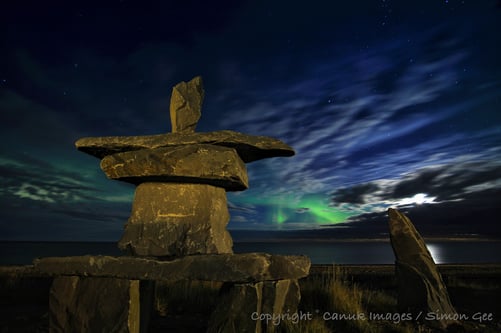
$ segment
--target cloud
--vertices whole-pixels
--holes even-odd
[[[231,216],[231,220],[232,222],[241,223],[245,223],[250,221],[245,217],[240,215],[235,215],[237,216]]]
[[[72,142],[82,136],[151,134],[169,131],[168,105],[171,85],[202,73],[206,82],[207,94],[199,130],[232,129],[255,135],[269,135],[283,140],[296,150],[296,156],[259,161],[248,165],[250,190],[228,195],[233,221],[252,227],[270,227],[269,210],[288,201],[285,212],[289,219],[285,224],[307,227],[303,220],[310,215],[300,200],[314,193],[325,199],[334,194],[334,206],[344,213],[355,212],[360,217],[378,213],[390,205],[411,207],[413,201],[421,201],[421,208],[461,202],[499,188],[499,167],[493,162],[501,159],[499,118],[493,108],[500,96],[496,51],[485,53],[483,47],[491,37],[471,43],[453,28],[463,26],[458,18],[428,29],[417,30],[412,24],[396,25],[391,39],[364,31],[356,39],[342,31],[353,31],[350,13],[360,12],[356,5],[336,12],[308,8],[319,25],[310,26],[311,20],[301,21],[305,9],[294,4],[286,12],[276,4],[270,4],[262,14],[262,7],[250,3],[240,12],[234,4],[210,30],[218,35],[207,34],[204,20],[163,42],[163,31],[155,28],[160,21],[146,22],[148,40],[132,36],[125,50],[102,43],[102,34],[84,49],[70,41],[48,40],[56,49],[65,48],[64,57],[56,59],[53,52],[43,55],[28,46],[22,50],[13,44],[1,56],[8,65],[1,74],[9,79],[0,85],[1,132],[0,197],[6,208],[1,220],[18,219],[34,230],[42,230],[35,222],[38,216],[63,229],[73,223],[76,229],[99,222],[113,230],[130,210],[133,188],[105,179],[98,167],[98,161],[75,150]],[[477,36],[485,29],[472,24],[467,36]],[[361,18],[365,23],[379,21],[374,16]],[[487,57],[495,67],[480,64]],[[9,29],[9,36],[17,36],[18,29]],[[6,221],[1,227],[15,231]],[[254,25],[256,16],[261,18],[260,25]],[[121,27],[130,33],[136,28]],[[479,78],[487,70],[491,76]]]
[[[365,183],[363,184],[355,185],[351,187],[342,188],[337,190],[333,193],[333,201],[340,203],[361,204],[366,203],[364,196],[368,194],[372,193],[379,189],[378,185],[374,183]]]
[[[392,179],[382,179],[341,188],[332,193],[332,200],[334,204],[339,205],[346,203],[363,206],[367,204],[396,202],[403,199],[408,198],[420,193],[435,197],[437,202],[457,200],[462,200],[466,194],[490,188],[498,188],[501,180],[501,161],[488,159],[483,161],[480,154],[468,156],[462,155],[450,160],[447,164],[430,165],[409,172],[405,172]]]
[[[87,240],[95,236],[95,240],[116,240],[123,229],[123,225],[127,220],[130,210],[131,200],[125,200],[105,199],[118,188],[120,193],[124,191],[121,186],[115,186],[101,187],[100,181],[94,181],[92,173],[86,174],[62,164],[54,164],[28,155],[11,153],[3,155],[0,159],[0,223],[0,232],[2,239],[35,240]]]
[[[443,201],[457,199],[462,199],[467,190],[472,191],[475,186],[480,186],[483,184],[495,183],[501,180],[501,163],[494,161],[488,163],[471,161],[463,163],[449,165],[421,170],[414,175],[409,175],[403,180],[395,186],[392,192],[388,194],[387,199],[405,197],[417,193],[426,193],[432,196],[436,196],[438,201]]]
[[[228,201],[228,207],[230,211],[240,212],[245,213],[249,213],[251,214],[256,212],[256,208],[254,205],[246,203],[247,204],[240,203],[237,205],[230,201]]]
[[[348,218],[346,225],[359,230],[383,232],[387,229],[387,220],[386,211],[388,207],[394,207],[402,210],[410,216],[428,235],[467,234],[481,234],[485,236],[501,236],[501,231],[495,222],[495,218],[500,212],[501,204],[499,200],[501,192],[501,161],[489,159],[482,161],[481,154],[466,156],[458,156],[447,164],[431,165],[412,172],[402,174],[398,177],[393,179],[382,179],[338,189],[332,193],[332,205],[359,213],[354,216]]]
[[[383,43],[374,50],[363,51],[363,57],[356,56],[354,50],[337,59],[322,59],[308,64],[297,77],[289,77],[287,84],[275,86],[266,84],[266,91],[255,88],[239,93],[241,103],[235,104],[221,119],[221,127],[259,135],[268,135],[282,139],[296,150],[296,156],[285,159],[272,159],[252,164],[248,167],[251,185],[257,186],[261,195],[280,196],[295,193],[327,193],[357,179],[361,182],[371,179],[388,178],[390,172],[400,173],[422,167],[416,158],[427,158],[415,150],[426,150],[427,155],[447,150],[430,149],[429,142],[450,147],[456,133],[442,137],[438,134],[433,134],[426,143],[419,140],[420,132],[454,119],[471,108],[479,99],[449,103],[449,97],[458,89],[449,83],[462,75],[459,70],[468,58],[468,53],[457,43],[450,43],[444,46],[447,50],[442,57],[427,57],[414,54],[402,54],[402,45],[407,43],[405,39]],[[396,170],[391,170],[392,158],[399,153],[404,161]],[[429,36],[417,42],[426,45],[436,33],[432,31],[424,34]],[[220,99],[222,103],[238,93],[230,92]],[[407,152],[396,150],[404,145]],[[451,40],[456,37],[445,34]],[[413,58],[412,62],[402,60]]]
[[[474,236],[488,238],[494,238],[501,237],[501,231],[495,217],[501,214],[501,206],[498,199],[501,195],[501,188],[496,188],[466,194],[461,201],[450,201],[433,204],[411,205],[397,208],[407,215],[422,235],[428,237],[455,237]],[[353,234],[372,236],[379,234],[388,235],[388,218],[385,208],[378,211],[362,214],[349,218],[345,225],[350,228]]]
[[[26,198],[54,203],[59,202],[90,200],[94,199],[93,192],[98,192],[97,188],[88,185],[85,178],[78,172],[70,172],[39,159],[18,154],[11,158],[3,157],[0,161],[0,181],[3,185],[0,191],[0,195],[7,200],[15,198]]]

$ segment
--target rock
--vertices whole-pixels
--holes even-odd
[[[284,279],[286,280],[270,281],[265,282],[263,286],[263,302],[262,311],[263,313],[284,314],[288,312],[292,314],[296,312],[300,301],[300,288],[297,279]]]
[[[175,257],[197,254],[224,253],[232,253],[232,239],[226,228],[230,218],[227,205],[226,191],[222,188],[209,185],[191,184],[161,183],[141,183],[136,189],[131,215],[125,227],[125,231],[119,243],[119,249],[127,250],[134,255],[144,256]]]
[[[287,280],[269,281],[263,283],[263,288],[262,314],[273,314],[276,318],[281,315],[291,314],[291,316],[297,312],[299,303],[301,298],[300,291],[300,287],[298,281],[295,279],[285,279]],[[281,320],[281,323],[275,322],[276,323],[263,321],[262,322],[263,327],[262,332],[275,332],[278,327],[284,320]]]
[[[182,133],[194,133],[197,124],[201,116],[201,109],[204,97],[204,92],[202,79],[199,75],[187,83],[186,82],[182,82],[173,87],[170,103],[170,114],[172,130],[173,133],[179,132]]]
[[[389,217],[390,238],[392,246],[396,259],[396,272],[398,288],[398,298],[397,300],[399,311],[413,313],[415,319],[418,313],[425,314],[433,312],[437,312],[441,314],[450,314],[452,317],[456,312],[452,305],[443,280],[423,239],[407,216],[395,209],[388,209]],[[441,328],[445,328],[449,325],[457,322],[454,321],[443,320],[439,321],[427,322],[427,324]]]
[[[261,321],[254,319],[253,315],[260,315],[262,312],[261,308],[262,299],[263,281],[257,283],[229,285],[220,297],[218,303],[209,320],[207,333],[232,333],[236,332],[257,333],[262,333],[262,325]]]
[[[278,281],[272,281],[243,284],[228,284],[223,287],[223,293],[220,297],[217,307],[211,315],[207,332],[229,333],[238,332],[275,332],[283,321],[282,318],[288,313],[291,315],[297,312],[297,308],[300,300],[299,284],[297,280],[280,280]]]
[[[147,332],[148,321],[151,304],[143,300],[151,296],[152,288],[149,288],[149,293],[142,287],[140,296],[141,281],[109,278],[90,278],[72,276],[68,277],[58,277],[54,279],[50,292],[49,303],[49,319],[51,332],[126,332],[130,333]]]
[[[248,178],[245,164],[239,157],[234,149],[225,147],[209,145],[188,145],[172,147],[140,150],[120,153],[107,156],[101,160],[101,168],[109,178],[136,184],[147,182],[184,183],[207,184],[224,188],[229,191],[240,191],[248,188]]]
[[[246,163],[266,158],[293,156],[295,152],[292,148],[280,140],[268,137],[260,136],[252,136],[229,130],[218,131],[205,133],[191,133],[186,134],[176,133],[142,136],[89,137],[77,140],[75,144],[78,150],[84,152],[101,159],[109,155],[124,152],[145,149],[152,149],[184,145],[203,144],[208,144],[232,148],[236,150],[242,160]]]
[[[34,260],[34,268],[40,274],[53,276],[66,275],[76,275],[94,277],[112,277],[135,280],[159,280],[174,281],[188,279],[207,281],[214,281],[248,283],[262,281],[271,281],[287,279],[298,279],[308,275],[311,263],[309,258],[305,256],[292,256],[274,255],[262,253],[247,253],[243,254],[228,254],[188,256],[168,261],[137,257],[84,256],[64,257],[48,257]],[[285,271],[283,267],[288,267]]]

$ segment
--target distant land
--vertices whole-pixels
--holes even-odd
[[[229,230],[235,242],[252,242],[293,241],[310,241],[315,242],[334,241],[353,242],[369,240],[374,241],[389,241],[389,233],[378,233],[374,234],[364,233],[359,229],[353,230],[350,228],[335,228],[330,227],[305,230],[245,230],[240,229],[236,230]],[[478,241],[501,240],[498,235],[476,234],[461,234],[460,233],[447,235],[439,234],[423,234],[424,240],[447,241]]]
[[[234,242],[289,242],[296,241],[325,242],[351,242],[376,241],[389,242],[389,232],[371,233],[359,228],[337,227],[328,226],[314,229],[282,230],[275,230],[231,229],[228,230],[232,235]],[[453,233],[449,235],[444,234],[423,233],[423,237],[428,241],[501,241],[501,236],[494,234]],[[67,242],[88,243],[113,243],[118,242],[118,239],[112,239],[88,240],[82,239],[59,239],[0,239],[0,242],[48,242],[63,243]]]

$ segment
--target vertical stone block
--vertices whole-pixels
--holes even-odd
[[[132,280],[108,278],[94,278],[71,276],[55,277],[50,291],[49,302],[49,311],[50,333],[69,332],[75,333],[92,332],[112,333],[110,332],[140,333],[147,332],[147,324],[150,307],[147,292],[144,296],[146,301],[140,302],[143,297],[140,293],[141,282],[137,280]],[[144,310],[144,315],[140,314]],[[143,318],[144,323],[140,323]]]
[[[223,287],[219,302],[209,321],[207,333],[232,333],[236,332],[247,333],[262,333],[262,325],[261,321],[255,319],[255,315],[260,315],[262,311],[261,305],[262,301],[263,281],[258,283],[240,284],[228,284]]]
[[[205,254],[232,253],[232,239],[226,228],[230,216],[228,211],[226,193],[223,188],[201,184],[155,183],[142,183],[136,189],[131,215],[125,228],[125,232],[119,243],[119,247],[124,250],[128,250],[131,254],[140,256],[175,257],[198,254]]]
[[[264,282],[263,289],[263,299],[262,312],[265,314],[272,314],[276,318],[280,318],[280,322],[289,318],[297,311],[300,300],[300,289],[298,281],[295,279],[285,279],[287,280],[269,281]],[[270,332],[275,332],[279,322],[271,323],[273,322],[263,322],[264,326],[263,331]]]
[[[254,333],[269,332],[274,332],[278,331],[281,323],[289,318],[296,312],[300,299],[300,289],[297,279],[285,279],[287,280],[269,281],[245,284],[227,284],[216,309],[213,313],[209,322],[209,327],[208,332],[250,332]]]

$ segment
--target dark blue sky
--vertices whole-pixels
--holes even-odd
[[[134,187],[105,179],[97,159],[77,151],[73,143],[83,136],[140,135],[170,132],[169,102],[172,85],[202,74],[207,95],[197,130],[203,132],[227,129],[279,138],[297,150],[295,157],[264,160],[248,164],[250,190],[228,194],[231,217],[229,229],[278,230],[314,230],[308,233],[331,236],[347,229],[353,237],[379,236],[386,231],[386,208],[399,207],[408,213],[424,234],[446,236],[473,234],[500,236],[501,166],[501,9],[497,1],[274,1],[160,1],[144,2],[123,0],[103,3],[21,1],[4,6],[0,12],[1,39],[0,68],[0,240],[118,240],[130,211]]]

